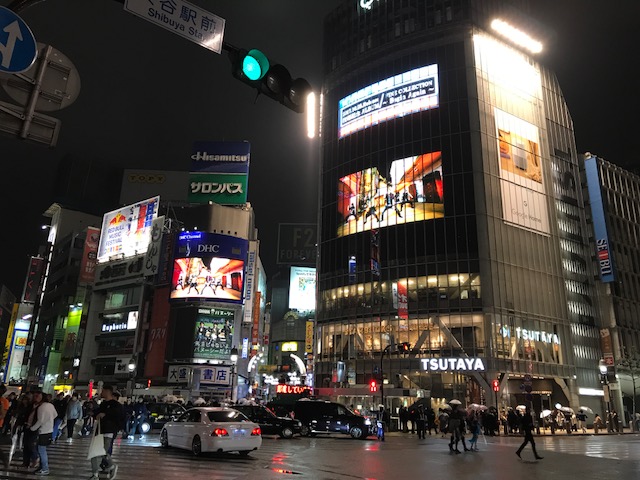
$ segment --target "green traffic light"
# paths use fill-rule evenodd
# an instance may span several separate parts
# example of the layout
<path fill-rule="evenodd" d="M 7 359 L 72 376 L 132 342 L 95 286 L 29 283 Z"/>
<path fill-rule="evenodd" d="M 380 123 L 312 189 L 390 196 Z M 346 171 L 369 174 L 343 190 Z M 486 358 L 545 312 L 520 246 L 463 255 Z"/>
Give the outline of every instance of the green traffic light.
<path fill-rule="evenodd" d="M 251 49 L 244 58 L 242 64 L 242 73 L 250 80 L 254 81 L 262 79 L 269 69 L 269 62 L 266 56 L 260 51 L 256 49 Z"/>

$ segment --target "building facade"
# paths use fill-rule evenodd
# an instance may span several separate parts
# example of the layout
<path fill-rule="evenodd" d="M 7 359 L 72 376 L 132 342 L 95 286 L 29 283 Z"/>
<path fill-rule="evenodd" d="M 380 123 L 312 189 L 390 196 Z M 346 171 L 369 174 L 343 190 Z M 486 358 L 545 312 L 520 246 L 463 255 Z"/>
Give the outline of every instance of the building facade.
<path fill-rule="evenodd" d="M 385 405 L 393 408 L 425 395 L 435 407 L 453 398 L 492 405 L 513 406 L 529 400 L 537 411 L 556 405 L 601 407 L 598 390 L 599 324 L 588 231 L 572 122 L 555 75 L 536 60 L 537 38 L 546 39 L 547 32 L 527 15 L 529 5 L 523 1 L 485 1 L 393 0 L 370 2 L 346 1 L 325 20 L 325 81 L 323 89 L 322 149 L 315 382 L 317 388 L 336 387 L 349 403 L 378 404 L 366 385 L 374 378 L 384 383 Z M 505 34 L 505 26 L 529 33 L 529 45 L 517 45 Z M 412 345 L 409 353 L 396 353 L 395 345 L 404 341 Z M 501 385 L 495 396 L 490 385 L 497 377 Z"/>

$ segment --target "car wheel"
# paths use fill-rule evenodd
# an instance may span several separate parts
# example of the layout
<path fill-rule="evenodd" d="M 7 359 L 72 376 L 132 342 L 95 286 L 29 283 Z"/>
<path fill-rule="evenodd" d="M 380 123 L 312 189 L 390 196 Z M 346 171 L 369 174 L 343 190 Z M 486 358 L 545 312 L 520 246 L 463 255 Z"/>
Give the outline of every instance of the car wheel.
<path fill-rule="evenodd" d="M 250 450 L 246 450 L 242 451 L 239 451 L 240 456 L 248 456 L 250 452 Z"/>
<path fill-rule="evenodd" d="M 160 436 L 160 442 L 162 447 L 167 448 L 169 447 L 168 436 L 167 430 L 163 429 Z"/>
<path fill-rule="evenodd" d="M 302 425 L 301 430 L 301 435 L 304 436 L 311 436 L 311 430 L 309 426 L 307 425 Z"/>
<path fill-rule="evenodd" d="M 202 452 L 202 445 L 201 440 L 199 436 L 195 436 L 193 439 L 192 444 L 192 451 L 195 456 L 199 456 Z"/>
<path fill-rule="evenodd" d="M 360 439 L 365 438 L 365 436 L 364 432 L 361 427 L 352 427 L 350 430 L 350 434 L 352 438 L 356 439 Z"/>
<path fill-rule="evenodd" d="M 284 426 L 286 427 L 283 427 L 280 434 L 282 438 L 289 439 L 293 437 L 294 433 L 292 428 L 288 426 Z"/>

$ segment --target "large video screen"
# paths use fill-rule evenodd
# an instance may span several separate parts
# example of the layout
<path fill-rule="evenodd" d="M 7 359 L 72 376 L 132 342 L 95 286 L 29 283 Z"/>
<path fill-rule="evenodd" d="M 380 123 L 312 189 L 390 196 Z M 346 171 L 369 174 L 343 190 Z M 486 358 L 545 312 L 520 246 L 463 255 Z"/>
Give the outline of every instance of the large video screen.
<path fill-rule="evenodd" d="M 234 325 L 234 310 L 215 308 L 198 308 L 195 329 L 193 358 L 228 360 L 230 356 L 232 345 Z"/>
<path fill-rule="evenodd" d="M 186 232 L 179 235 L 176 242 L 170 299 L 175 300 L 211 300 L 235 303 L 242 303 L 243 293 L 245 263 L 247 256 L 248 241 L 240 238 L 224 235 L 201 232 Z"/>
<path fill-rule="evenodd" d="M 342 138 L 355 132 L 386 121 L 395 118 L 438 107 L 439 103 L 438 70 L 437 63 L 418 68 L 393 76 L 370 85 L 347 96 L 339 101 L 338 110 L 338 138 Z"/>
<path fill-rule="evenodd" d="M 292 266 L 290 272 L 289 303 L 289 308 L 301 311 L 308 311 L 315 310 L 316 286 L 316 269 L 311 267 L 298 267 Z"/>
<path fill-rule="evenodd" d="M 378 228 L 444 217 L 442 157 L 441 152 L 434 152 L 392 161 L 387 171 L 380 171 L 376 166 L 339 178 L 337 204 L 339 216 L 337 231 L 339 237 Z"/>

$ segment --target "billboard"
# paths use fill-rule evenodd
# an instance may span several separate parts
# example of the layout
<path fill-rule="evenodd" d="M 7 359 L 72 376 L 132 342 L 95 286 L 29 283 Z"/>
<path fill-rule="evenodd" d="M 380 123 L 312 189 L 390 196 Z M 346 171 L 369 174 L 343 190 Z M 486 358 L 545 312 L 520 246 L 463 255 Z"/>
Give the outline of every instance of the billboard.
<path fill-rule="evenodd" d="M 435 64 L 418 68 L 393 76 L 370 85 L 355 92 L 340 100 L 338 106 L 338 138 L 342 138 L 355 132 L 386 121 L 395 118 L 439 107 L 438 65 Z"/>
<path fill-rule="evenodd" d="M 295 309 L 299 311 L 306 311 L 315 310 L 316 284 L 316 269 L 308 267 L 291 267 L 290 272 L 289 301 L 289 309 Z"/>
<path fill-rule="evenodd" d="M 150 240 L 152 222 L 157 217 L 159 205 L 159 196 L 152 198 L 106 213 L 103 218 L 100 241 L 97 259 L 99 263 L 108 261 L 110 256 L 119 255 L 126 257 L 146 253 Z"/>
<path fill-rule="evenodd" d="M 45 269 L 45 260 L 40 257 L 31 257 L 30 260 L 28 273 L 23 292 L 22 302 L 27 303 L 35 303 L 40 290 Z"/>
<path fill-rule="evenodd" d="M 614 281 L 613 261 L 609 244 L 608 233 L 605 217 L 602 194 L 601 190 L 596 157 L 591 156 L 585 160 L 585 170 L 592 215 L 596 246 L 596 251 L 599 273 L 601 281 L 605 283 Z"/>
<path fill-rule="evenodd" d="M 300 224 L 282 223 L 278 225 L 278 248 L 277 264 L 311 265 L 315 265 L 317 256 L 317 224 Z"/>
<path fill-rule="evenodd" d="M 217 308 L 198 308 L 194 334 L 194 341 L 193 358 L 209 359 L 229 360 L 232 346 L 234 325 L 234 310 Z"/>
<path fill-rule="evenodd" d="M 79 280 L 79 284 L 90 284 L 94 282 L 98 248 L 100 237 L 100 230 L 94 227 L 87 227 L 87 232 L 82 256 L 80 269 Z"/>
<path fill-rule="evenodd" d="M 442 154 L 438 151 L 405 158 L 392 161 L 387 170 L 381 172 L 378 167 L 373 167 L 339 178 L 337 196 L 338 220 L 337 233 L 338 237 L 384 227 L 444 217 Z"/>
<path fill-rule="evenodd" d="M 542 168 L 538 127 L 510 114 L 495 108 L 496 129 L 498 144 L 498 159 L 501 182 L 503 217 L 506 222 L 524 228 L 547 234 L 549 233 L 549 223 Z"/>
<path fill-rule="evenodd" d="M 189 181 L 188 202 L 193 203 L 207 203 L 211 202 L 223 205 L 241 205 L 247 202 L 248 174 L 250 159 L 250 142 L 220 142 L 198 141 L 193 143 Z"/>
<path fill-rule="evenodd" d="M 243 295 L 245 262 L 247 258 L 248 241 L 237 237 L 203 232 L 183 232 L 176 238 L 170 296 L 171 300 L 211 300 L 238 303 L 242 303 Z"/>

